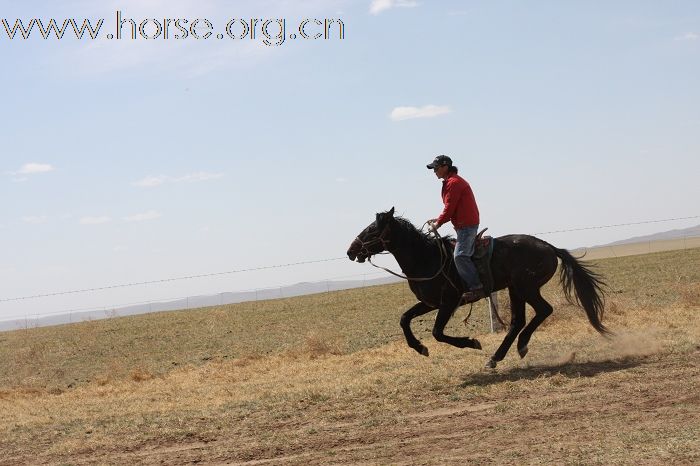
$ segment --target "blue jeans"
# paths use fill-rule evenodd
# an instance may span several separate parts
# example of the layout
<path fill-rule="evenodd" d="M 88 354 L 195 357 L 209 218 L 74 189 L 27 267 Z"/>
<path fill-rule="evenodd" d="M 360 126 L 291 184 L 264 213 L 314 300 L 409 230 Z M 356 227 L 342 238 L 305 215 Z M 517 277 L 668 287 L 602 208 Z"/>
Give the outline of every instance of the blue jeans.
<path fill-rule="evenodd" d="M 471 258 L 474 253 L 475 243 L 475 239 L 478 232 L 478 224 L 467 227 L 456 229 L 457 237 L 457 243 L 454 252 L 454 259 L 457 270 L 464 283 L 467 285 L 467 289 L 472 290 L 482 287 L 476 267 Z"/>

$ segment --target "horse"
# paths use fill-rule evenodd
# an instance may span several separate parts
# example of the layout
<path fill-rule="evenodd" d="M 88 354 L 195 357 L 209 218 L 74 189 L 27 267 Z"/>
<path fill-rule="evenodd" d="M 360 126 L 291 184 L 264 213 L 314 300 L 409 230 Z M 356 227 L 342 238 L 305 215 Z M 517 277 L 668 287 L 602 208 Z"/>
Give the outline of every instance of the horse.
<path fill-rule="evenodd" d="M 492 239 L 493 247 L 490 263 L 493 281 L 493 291 L 508 289 L 511 306 L 511 319 L 509 328 L 500 346 L 487 362 L 485 367 L 494 368 L 504 359 L 517 336 L 517 349 L 521 359 L 527 355 L 530 338 L 537 327 L 553 312 L 553 308 L 542 296 L 540 290 L 555 274 L 559 260 L 561 260 L 560 281 L 567 301 L 583 309 L 592 327 L 605 337 L 613 334 L 602 323 L 604 308 L 604 282 L 600 274 L 592 270 L 590 265 L 573 256 L 569 251 L 557 248 L 537 237 L 521 234 L 512 234 Z M 410 221 L 395 215 L 395 208 L 376 214 L 376 219 L 353 240 L 347 252 L 348 259 L 362 263 L 375 255 L 386 251 L 395 257 L 413 293 L 419 301 L 402 315 L 400 322 L 408 346 L 424 356 L 430 355 L 428 349 L 415 337 L 410 326 L 412 319 L 438 309 L 432 333 L 435 340 L 461 348 L 482 349 L 480 342 L 475 338 L 447 336 L 444 330 L 454 311 L 463 304 L 462 295 L 466 288 L 457 272 L 452 255 L 453 245 L 450 237 L 433 236 L 418 229 Z M 529 303 L 536 314 L 526 326 L 525 307 Z"/>

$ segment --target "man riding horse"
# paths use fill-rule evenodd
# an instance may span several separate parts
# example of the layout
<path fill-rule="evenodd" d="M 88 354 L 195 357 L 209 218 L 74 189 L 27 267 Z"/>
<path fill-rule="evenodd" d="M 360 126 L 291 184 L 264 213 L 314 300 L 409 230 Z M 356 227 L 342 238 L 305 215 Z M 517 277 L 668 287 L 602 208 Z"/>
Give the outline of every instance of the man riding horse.
<path fill-rule="evenodd" d="M 464 302 L 475 302 L 485 297 L 484 288 L 480 281 L 477 269 L 472 260 L 480 220 L 478 207 L 471 186 L 465 179 L 458 175 L 458 169 L 447 155 L 439 155 L 426 167 L 433 170 L 438 179 L 443 180 L 441 193 L 444 207 L 440 216 L 427 222 L 435 231 L 446 222 L 451 221 L 456 232 L 456 244 L 454 250 L 454 261 L 459 275 L 466 286 L 466 291 L 463 295 Z"/>

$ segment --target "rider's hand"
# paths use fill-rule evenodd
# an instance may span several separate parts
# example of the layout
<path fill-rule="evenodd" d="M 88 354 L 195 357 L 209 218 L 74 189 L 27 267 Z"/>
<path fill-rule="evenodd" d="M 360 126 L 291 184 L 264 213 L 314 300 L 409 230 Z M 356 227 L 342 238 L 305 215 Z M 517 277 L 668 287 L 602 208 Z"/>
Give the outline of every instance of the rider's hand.
<path fill-rule="evenodd" d="M 427 221 L 427 222 L 429 226 L 433 231 L 437 231 L 438 228 L 437 223 L 437 219 L 431 219 Z"/>

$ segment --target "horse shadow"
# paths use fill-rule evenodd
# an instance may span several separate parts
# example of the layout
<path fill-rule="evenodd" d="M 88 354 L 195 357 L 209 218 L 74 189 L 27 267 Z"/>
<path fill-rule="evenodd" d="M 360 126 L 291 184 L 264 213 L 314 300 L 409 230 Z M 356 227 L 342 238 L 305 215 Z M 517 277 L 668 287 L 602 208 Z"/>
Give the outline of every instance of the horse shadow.
<path fill-rule="evenodd" d="M 569 378 L 592 377 L 602 373 L 611 373 L 631 369 L 644 364 L 648 357 L 629 357 L 623 359 L 574 363 L 569 362 L 549 365 L 538 365 L 527 367 L 518 367 L 503 371 L 497 371 L 485 369 L 481 372 L 469 374 L 463 377 L 460 387 L 465 388 L 469 386 L 487 386 L 504 382 L 513 382 L 523 380 L 532 380 L 542 378 L 547 378 L 559 375 Z"/>

